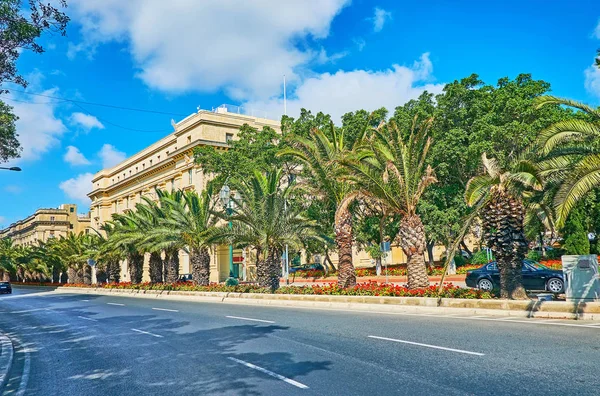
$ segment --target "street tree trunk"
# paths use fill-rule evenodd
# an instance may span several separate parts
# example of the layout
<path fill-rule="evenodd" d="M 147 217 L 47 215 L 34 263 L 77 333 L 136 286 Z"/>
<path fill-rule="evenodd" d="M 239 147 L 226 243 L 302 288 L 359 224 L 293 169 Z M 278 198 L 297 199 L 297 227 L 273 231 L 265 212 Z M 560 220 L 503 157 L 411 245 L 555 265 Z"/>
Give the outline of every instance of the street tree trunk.
<path fill-rule="evenodd" d="M 109 282 L 118 283 L 120 282 L 120 264 L 117 260 L 113 262 L 109 262 L 107 265 L 108 280 Z"/>
<path fill-rule="evenodd" d="M 429 287 L 429 280 L 425 263 L 424 255 L 424 251 L 426 247 L 426 243 L 424 227 L 420 218 L 418 215 L 404 216 L 400 223 L 399 236 L 398 234 L 400 246 L 407 257 L 407 276 L 408 278 L 407 285 L 409 289 Z"/>
<path fill-rule="evenodd" d="M 198 250 L 197 249 L 193 249 L 190 254 L 190 259 L 192 267 L 192 274 L 193 280 L 195 284 L 204 286 L 209 285 L 210 281 L 210 255 L 208 249 L 205 247 Z"/>
<path fill-rule="evenodd" d="M 257 262 L 257 277 L 259 286 L 267 288 L 273 292 L 279 288 L 281 271 L 281 264 L 280 260 L 281 254 L 277 249 L 270 249 L 265 259 Z"/>
<path fill-rule="evenodd" d="M 91 285 L 92 283 L 92 270 L 90 266 L 86 264 L 85 263 L 82 271 L 83 279 L 83 283 L 86 285 Z"/>
<path fill-rule="evenodd" d="M 137 253 L 133 253 L 128 256 L 128 264 L 131 282 L 133 284 L 138 284 L 142 282 L 143 274 L 143 267 L 144 255 Z"/>
<path fill-rule="evenodd" d="M 342 288 L 348 288 L 356 285 L 356 277 L 352 259 L 352 247 L 353 243 L 352 224 L 352 214 L 347 210 L 345 210 L 336 217 L 335 232 L 339 258 L 338 267 L 338 285 Z"/>
<path fill-rule="evenodd" d="M 149 275 L 151 283 L 161 283 L 163 280 L 163 264 L 160 252 L 154 252 L 150 254 L 149 263 Z"/>
<path fill-rule="evenodd" d="M 518 200 L 512 197 L 501 188 L 495 187 L 491 193 L 491 198 L 482 215 L 484 236 L 488 246 L 495 254 L 500 275 L 500 294 L 502 298 L 517 299 L 527 299 L 527 295 L 522 283 L 522 263 L 527 251 L 527 243 L 524 233 L 524 218 L 525 212 L 523 204 Z"/>
<path fill-rule="evenodd" d="M 166 261 L 167 259 L 167 264 L 165 268 L 165 282 L 170 283 L 176 283 L 179 279 L 179 256 L 178 251 L 171 251 L 167 256 Z"/>

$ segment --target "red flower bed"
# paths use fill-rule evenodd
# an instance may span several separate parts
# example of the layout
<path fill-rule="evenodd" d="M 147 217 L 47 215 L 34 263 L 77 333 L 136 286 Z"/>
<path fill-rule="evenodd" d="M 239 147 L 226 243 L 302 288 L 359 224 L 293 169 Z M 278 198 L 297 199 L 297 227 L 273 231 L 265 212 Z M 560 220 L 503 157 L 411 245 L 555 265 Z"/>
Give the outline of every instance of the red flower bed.
<path fill-rule="evenodd" d="M 298 294 L 321 295 L 344 295 L 410 297 L 438 297 L 438 286 L 431 286 L 427 288 L 409 289 L 405 286 L 401 286 L 374 282 L 359 283 L 351 288 L 343 289 L 334 284 L 319 286 L 284 286 L 274 292 L 278 294 Z M 270 293 L 269 289 L 252 284 L 242 284 L 235 286 L 228 286 L 214 283 L 207 286 L 197 286 L 190 282 L 181 282 L 170 284 L 152 284 L 148 282 L 133 285 L 129 282 L 117 283 L 98 285 L 72 284 L 45 284 L 37 283 L 34 285 L 60 286 L 67 287 L 95 287 L 108 289 L 129 290 L 199 291 L 210 292 L 262 293 Z M 474 289 L 463 288 L 449 284 L 445 284 L 439 297 L 452 298 L 486 299 L 495 297 L 490 293 Z"/>

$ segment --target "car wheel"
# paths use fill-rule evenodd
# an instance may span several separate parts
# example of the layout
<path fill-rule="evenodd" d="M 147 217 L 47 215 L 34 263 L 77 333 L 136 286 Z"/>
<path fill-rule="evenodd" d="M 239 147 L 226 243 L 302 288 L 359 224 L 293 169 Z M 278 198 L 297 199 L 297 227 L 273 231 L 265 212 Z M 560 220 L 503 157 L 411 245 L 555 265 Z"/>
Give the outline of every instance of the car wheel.
<path fill-rule="evenodd" d="M 561 279 L 557 278 L 552 278 L 547 281 L 546 287 L 549 292 L 555 293 L 559 293 L 563 292 L 564 284 L 564 283 Z"/>
<path fill-rule="evenodd" d="M 493 288 L 493 283 L 489 279 L 483 278 L 485 279 L 480 279 L 477 284 L 478 288 L 483 291 L 491 291 Z"/>

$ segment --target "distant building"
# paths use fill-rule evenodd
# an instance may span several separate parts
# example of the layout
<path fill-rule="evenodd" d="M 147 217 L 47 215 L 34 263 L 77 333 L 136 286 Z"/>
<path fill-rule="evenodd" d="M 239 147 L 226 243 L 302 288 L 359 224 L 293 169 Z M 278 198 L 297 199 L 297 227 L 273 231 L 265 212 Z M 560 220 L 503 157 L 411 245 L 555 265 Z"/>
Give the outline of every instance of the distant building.
<path fill-rule="evenodd" d="M 15 245 L 23 245 L 27 246 L 36 245 L 38 241 L 45 242 L 52 238 L 65 237 L 70 233 L 89 232 L 90 224 L 90 219 L 89 214 L 80 216 L 77 212 L 77 205 L 73 204 L 63 204 L 58 209 L 48 208 L 38 209 L 35 213 L 22 220 L 16 222 L 4 229 L 0 231 L 0 239 L 11 238 Z"/>

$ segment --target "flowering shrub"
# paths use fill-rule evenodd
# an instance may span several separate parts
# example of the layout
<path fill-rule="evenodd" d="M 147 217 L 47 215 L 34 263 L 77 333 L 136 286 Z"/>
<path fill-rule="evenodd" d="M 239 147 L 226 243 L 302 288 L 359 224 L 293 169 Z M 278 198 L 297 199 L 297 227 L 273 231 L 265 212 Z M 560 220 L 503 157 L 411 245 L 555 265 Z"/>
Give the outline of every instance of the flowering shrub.
<path fill-rule="evenodd" d="M 372 282 L 358 284 L 351 288 L 343 289 L 336 284 L 332 284 L 320 286 L 314 285 L 295 287 L 297 286 L 284 286 L 275 291 L 276 294 L 338 295 L 410 297 L 438 297 L 438 286 L 416 289 L 409 289 L 405 286 Z M 230 286 L 215 283 L 205 286 L 195 285 L 191 282 L 180 282 L 169 284 L 152 284 L 148 282 L 133 284 L 128 282 L 97 285 L 73 284 L 53 284 L 58 286 L 69 287 L 92 287 L 121 290 L 153 290 L 176 291 L 222 292 L 245 293 L 270 293 L 270 289 L 251 284 L 240 284 L 236 286 Z M 439 296 L 445 298 L 487 299 L 495 297 L 492 293 L 473 289 L 463 288 L 449 284 L 445 284 Z"/>

